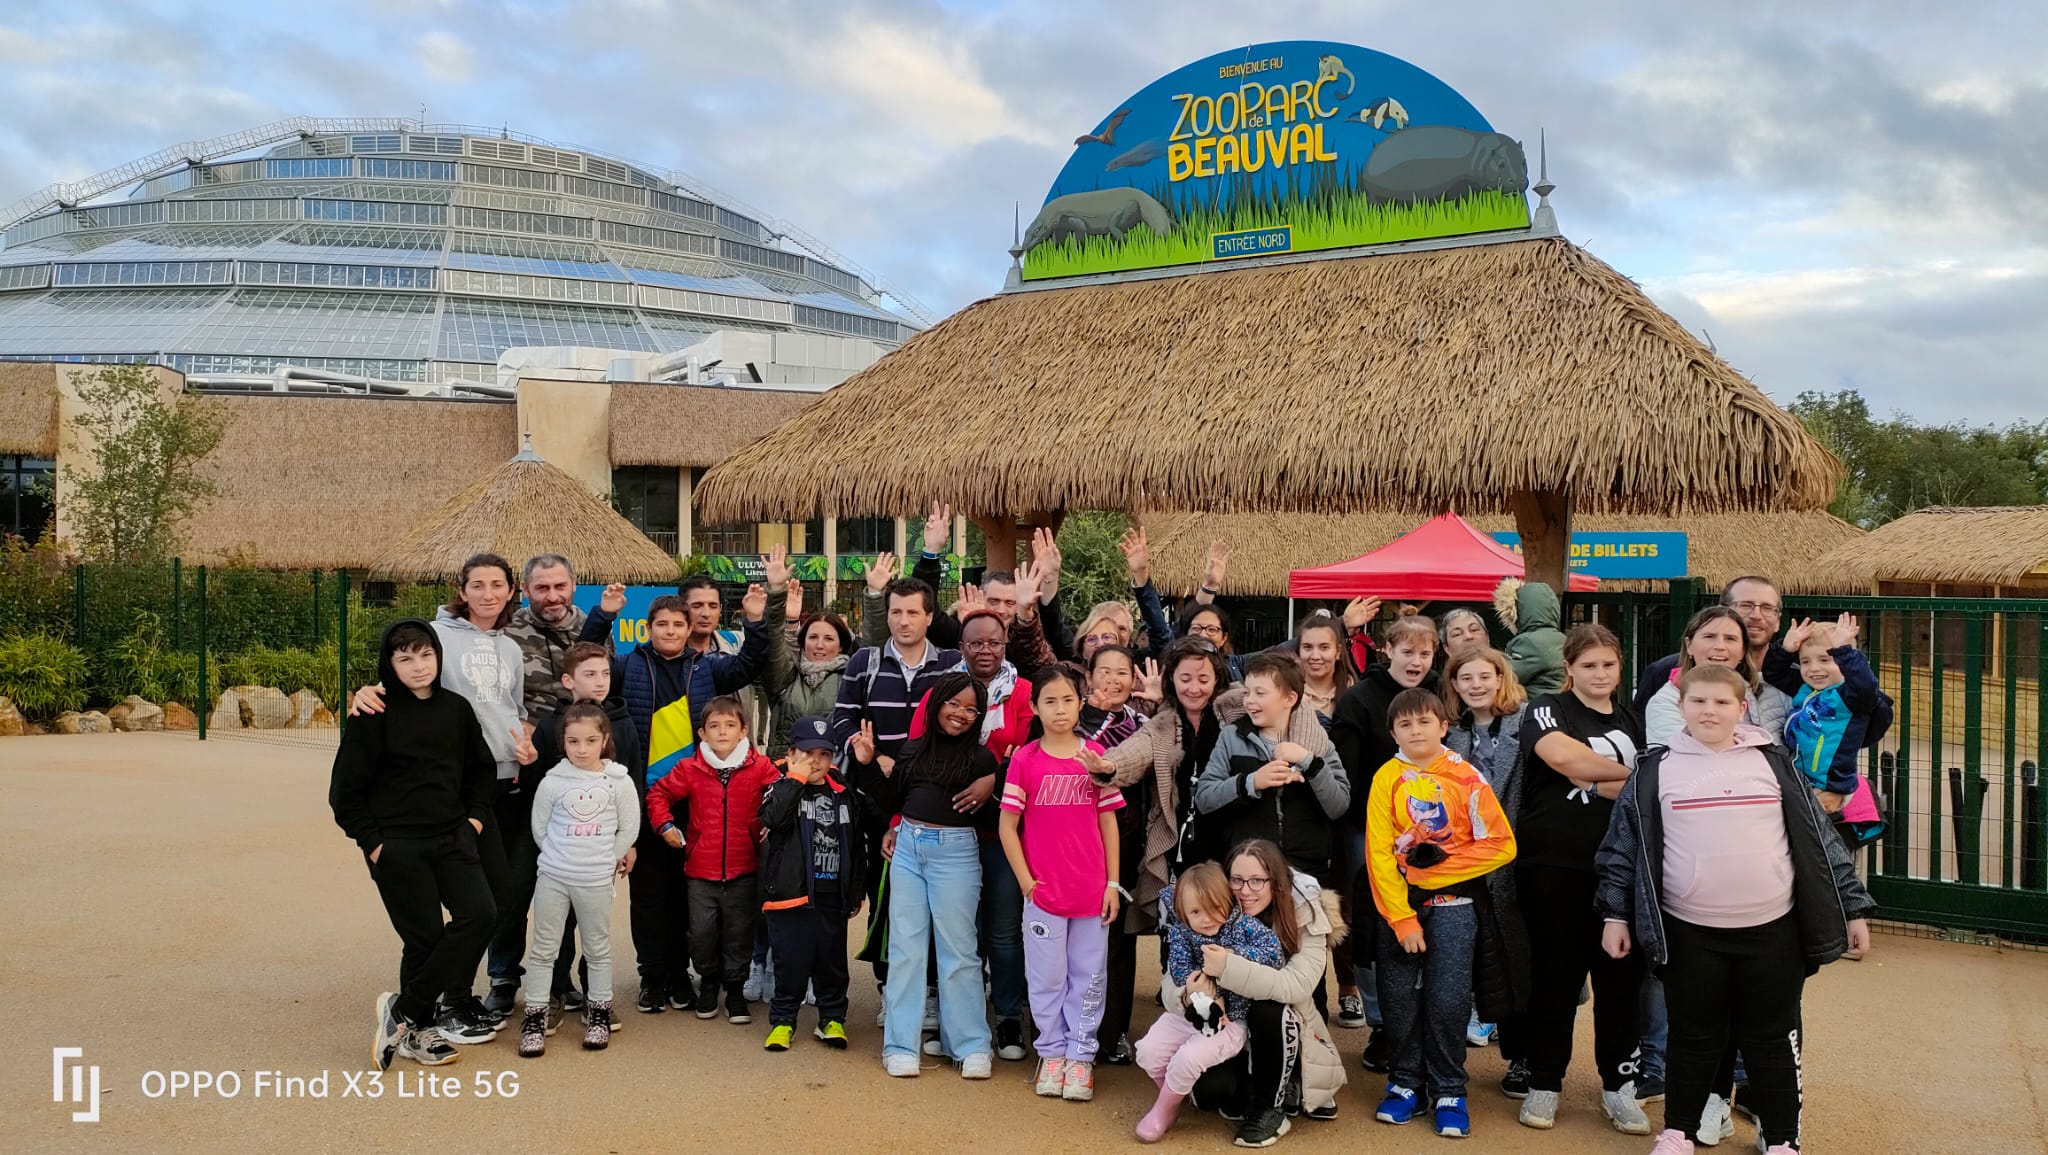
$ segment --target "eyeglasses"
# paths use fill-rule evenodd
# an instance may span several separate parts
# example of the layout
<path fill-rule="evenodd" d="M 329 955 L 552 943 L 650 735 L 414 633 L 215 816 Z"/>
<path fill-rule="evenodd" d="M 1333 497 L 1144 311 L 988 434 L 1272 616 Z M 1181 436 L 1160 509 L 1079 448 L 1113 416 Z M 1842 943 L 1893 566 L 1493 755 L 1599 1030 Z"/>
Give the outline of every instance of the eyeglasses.
<path fill-rule="evenodd" d="M 1234 891 L 1242 891 L 1256 893 L 1265 891 L 1270 885 L 1270 878 L 1266 877 L 1250 878 L 1246 877 L 1232 876 L 1228 880 L 1229 887 Z"/>
<path fill-rule="evenodd" d="M 986 639 L 974 641 L 963 641 L 961 647 L 964 650 L 984 651 L 982 650 L 1002 651 L 1006 649 L 1006 641 L 1002 639 Z"/>
<path fill-rule="evenodd" d="M 1094 633 L 1083 636 L 1083 643 L 1094 643 L 1102 645 L 1110 645 L 1119 644 L 1120 638 L 1116 633 Z"/>
<path fill-rule="evenodd" d="M 1224 637 L 1224 631 L 1221 626 L 1213 624 L 1198 624 L 1189 626 L 1189 632 L 1213 639 Z"/>
<path fill-rule="evenodd" d="M 1779 604 L 1750 601 L 1739 601 L 1728 604 L 1739 614 L 1745 616 L 1756 615 L 1774 617 L 1780 616 L 1782 608 Z"/>

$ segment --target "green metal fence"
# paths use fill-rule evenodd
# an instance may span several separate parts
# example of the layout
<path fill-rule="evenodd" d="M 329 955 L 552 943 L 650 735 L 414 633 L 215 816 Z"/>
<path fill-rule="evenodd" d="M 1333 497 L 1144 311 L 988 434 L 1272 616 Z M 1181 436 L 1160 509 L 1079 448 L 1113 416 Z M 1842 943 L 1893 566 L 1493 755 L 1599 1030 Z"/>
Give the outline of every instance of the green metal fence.
<path fill-rule="evenodd" d="M 1885 838 L 1863 853 L 1869 882 L 1888 919 L 1997 934 L 2029 942 L 2048 942 L 2048 775 L 2041 769 L 2048 746 L 2048 716 L 2040 705 L 2041 678 L 2048 665 L 2048 600 L 1797 596 L 1785 598 L 1784 622 L 1852 613 L 1860 620 L 1860 643 L 1897 711 L 1893 728 L 1878 746 L 1864 752 L 1866 772 L 1877 791 L 1890 828 Z M 1628 674 L 1675 650 L 1684 622 L 1709 596 L 1688 585 L 1668 595 L 1615 593 L 1573 595 L 1566 600 L 1568 621 L 1599 620 L 1622 638 Z"/>

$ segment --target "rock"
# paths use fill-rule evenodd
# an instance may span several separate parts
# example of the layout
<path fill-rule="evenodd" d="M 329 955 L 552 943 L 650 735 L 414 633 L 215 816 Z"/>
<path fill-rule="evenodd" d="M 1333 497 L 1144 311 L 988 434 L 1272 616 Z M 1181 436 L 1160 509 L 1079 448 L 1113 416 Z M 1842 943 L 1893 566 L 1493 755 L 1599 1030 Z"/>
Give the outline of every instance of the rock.
<path fill-rule="evenodd" d="M 196 716 L 191 710 L 176 702 L 166 702 L 163 707 L 162 729 L 169 731 L 196 731 L 198 722 Z"/>
<path fill-rule="evenodd" d="M 227 689 L 222 692 L 208 720 L 208 730 L 222 730 L 241 729 L 245 726 L 243 714 L 244 706 L 239 689 Z"/>
<path fill-rule="evenodd" d="M 291 726 L 294 715 L 292 701 L 278 689 L 271 687 L 244 686 L 231 689 L 238 695 L 244 727 L 258 729 L 279 729 Z"/>
<path fill-rule="evenodd" d="M 20 736 L 26 733 L 25 721 L 10 699 L 0 695 L 0 737 L 13 736 Z"/>
<path fill-rule="evenodd" d="M 66 711 L 59 714 L 52 725 L 55 733 L 72 734 L 104 733 L 112 731 L 112 725 L 107 715 L 97 711 L 80 712 Z"/>
<path fill-rule="evenodd" d="M 157 731 L 164 729 L 165 713 L 163 709 L 139 696 L 132 695 L 107 710 L 107 716 L 115 730 L 124 732 Z"/>
<path fill-rule="evenodd" d="M 289 724 L 290 728 L 301 729 L 334 728 L 335 722 L 334 716 L 325 706 L 318 694 L 309 689 L 302 689 L 289 696 L 288 700 L 292 709 L 292 718 Z"/>

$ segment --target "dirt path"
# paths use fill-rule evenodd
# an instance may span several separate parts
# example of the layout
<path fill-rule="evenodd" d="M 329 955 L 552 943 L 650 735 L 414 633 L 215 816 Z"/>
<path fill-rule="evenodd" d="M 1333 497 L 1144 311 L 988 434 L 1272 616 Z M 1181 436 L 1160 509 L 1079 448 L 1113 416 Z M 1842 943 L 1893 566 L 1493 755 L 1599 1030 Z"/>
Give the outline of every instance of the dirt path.
<path fill-rule="evenodd" d="M 4 875 L 4 970 L 13 1022 L 0 1056 L 0 1102 L 9 1131 L 0 1148 L 23 1151 L 360 1150 L 371 1144 L 455 1150 L 634 1152 L 657 1149 L 830 1151 L 991 1149 L 1015 1139 L 1037 1152 L 1136 1147 L 1130 1129 L 1151 1101 L 1151 1084 L 1135 1069 L 1104 1069 L 1091 1106 L 1035 1099 L 1025 1064 L 1000 1063 L 993 1083 L 965 1084 L 945 1068 L 908 1081 L 881 1075 L 873 987 L 856 979 L 852 1051 L 834 1054 L 810 1043 L 806 1017 L 796 1051 L 770 1056 L 758 1046 L 765 1027 L 631 1014 L 609 1053 L 583 1054 L 563 1034 L 545 1059 L 518 1061 L 509 1035 L 438 1071 L 458 1077 L 461 1098 L 399 1098 L 398 1073 L 416 1093 L 419 1068 L 395 1067 L 380 1099 L 344 1098 L 344 1073 L 365 1067 L 372 995 L 391 984 L 398 947 L 362 868 L 325 809 L 328 750 L 142 734 L 0 740 L 0 875 Z M 1807 1151 L 2048 1152 L 2048 956 L 1880 935 L 1871 961 L 1828 967 L 1807 990 Z M 1648 1141 L 1618 1136 L 1597 1121 L 1588 1016 L 1581 1016 L 1580 1052 L 1557 1129 L 1546 1136 L 1516 1126 L 1513 1105 L 1492 1090 L 1502 1065 L 1492 1049 L 1472 1053 L 1476 1137 L 1456 1149 L 1467 1152 L 1643 1152 Z M 1397 1131 L 1370 1121 L 1381 1083 L 1354 1068 L 1336 1123 L 1298 1122 L 1280 1151 L 1434 1151 L 1438 1141 L 1418 1125 Z M 51 1097 L 52 1047 L 79 1047 L 102 1074 L 101 1122 L 76 1125 Z M 146 1071 L 236 1071 L 239 1096 L 145 1097 Z M 329 1071 L 328 1099 L 256 1097 L 258 1071 L 306 1077 Z M 1227 1126 L 1213 1117 L 1185 1119 L 1169 1144 L 1176 1149 L 1228 1150 Z M 516 1097 L 475 1097 L 484 1071 L 516 1076 Z M 1746 1150 L 1752 1131 L 1741 1121 L 1732 1151 Z M 1354 1055 L 1364 1032 L 1345 1032 L 1339 1042 Z M 615 925 L 626 925 L 623 889 Z"/>

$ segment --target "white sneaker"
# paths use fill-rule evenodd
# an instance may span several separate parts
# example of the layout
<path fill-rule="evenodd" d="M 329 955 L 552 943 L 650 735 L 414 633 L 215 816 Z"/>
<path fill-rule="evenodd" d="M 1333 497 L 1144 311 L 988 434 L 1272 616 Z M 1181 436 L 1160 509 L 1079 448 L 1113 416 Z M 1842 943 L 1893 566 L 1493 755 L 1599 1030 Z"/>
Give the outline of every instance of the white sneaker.
<path fill-rule="evenodd" d="M 1635 1096 L 1634 1087 L 1632 1081 L 1616 1091 L 1602 1091 L 1601 1110 L 1618 1132 L 1634 1135 L 1651 1135 L 1650 1123 Z"/>
<path fill-rule="evenodd" d="M 935 1035 L 926 1040 L 922 1046 L 923 1053 L 929 1056 L 938 1057 L 943 1055 L 943 1049 L 940 1039 Z"/>
<path fill-rule="evenodd" d="M 921 1064 L 918 1056 L 892 1053 L 884 1057 L 885 1072 L 891 1077 L 902 1078 L 915 1077 L 920 1073 Z"/>
<path fill-rule="evenodd" d="M 762 964 L 750 964 L 749 974 L 743 985 L 743 997 L 749 1002 L 766 1001 L 769 993 L 767 970 Z"/>
<path fill-rule="evenodd" d="M 1058 1098 L 1062 1096 L 1064 1088 L 1066 1060 L 1062 1058 L 1042 1058 L 1034 1089 L 1037 1096 Z"/>
<path fill-rule="evenodd" d="M 987 1051 L 968 1056 L 960 1062 L 960 1071 L 962 1079 L 985 1080 L 992 1077 L 992 1057 Z"/>
<path fill-rule="evenodd" d="M 1694 1137 L 1701 1146 L 1717 1146 L 1722 1140 L 1732 1137 L 1734 1130 L 1731 1111 L 1726 1101 L 1717 1093 L 1710 1093 L 1703 1108 L 1699 1133 Z"/>
<path fill-rule="evenodd" d="M 1559 1092 L 1531 1089 L 1522 1103 L 1518 1119 L 1522 1125 L 1537 1129 L 1549 1129 L 1554 1126 L 1559 1100 Z"/>
<path fill-rule="evenodd" d="M 925 1002 L 923 1028 L 926 1032 L 937 1031 L 940 1025 L 938 996 L 934 993 L 928 995 Z"/>

